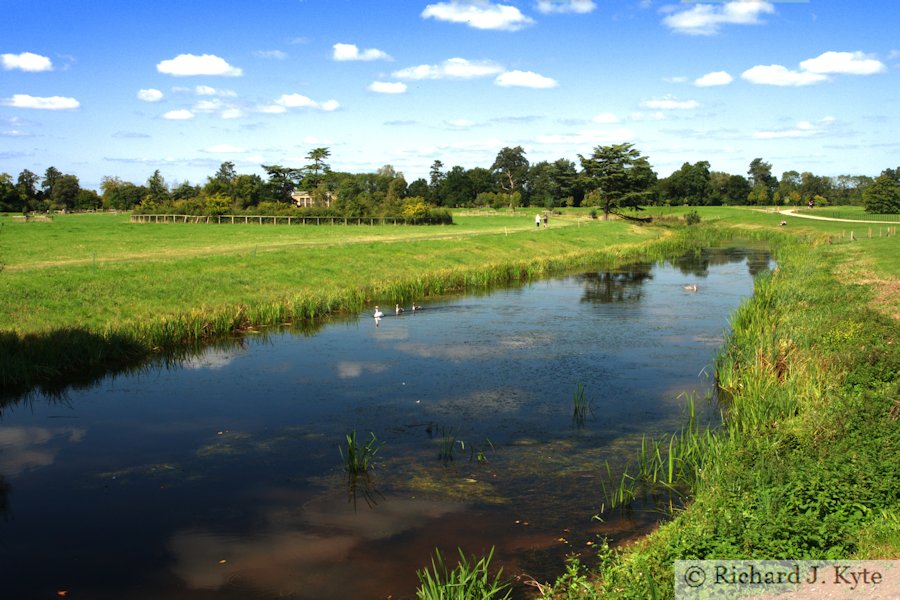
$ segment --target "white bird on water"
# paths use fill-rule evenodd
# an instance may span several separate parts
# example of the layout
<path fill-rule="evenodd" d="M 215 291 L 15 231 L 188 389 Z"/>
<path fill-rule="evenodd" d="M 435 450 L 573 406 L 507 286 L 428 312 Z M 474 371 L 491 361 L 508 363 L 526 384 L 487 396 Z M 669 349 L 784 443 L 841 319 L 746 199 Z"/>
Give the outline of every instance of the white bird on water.
<path fill-rule="evenodd" d="M 375 310 L 373 317 L 377 319 L 378 319 L 384 316 L 384 313 L 380 310 L 381 309 L 377 306 L 376 305 Z"/>
<path fill-rule="evenodd" d="M 395 313 L 398 315 L 404 312 L 404 308 L 400 307 L 399 304 L 396 304 L 395 307 Z"/>
<path fill-rule="evenodd" d="M 691 292 L 695 292 L 698 290 L 698 286 L 695 284 L 686 284 L 688 285 L 683 285 L 683 289 L 686 291 Z"/>

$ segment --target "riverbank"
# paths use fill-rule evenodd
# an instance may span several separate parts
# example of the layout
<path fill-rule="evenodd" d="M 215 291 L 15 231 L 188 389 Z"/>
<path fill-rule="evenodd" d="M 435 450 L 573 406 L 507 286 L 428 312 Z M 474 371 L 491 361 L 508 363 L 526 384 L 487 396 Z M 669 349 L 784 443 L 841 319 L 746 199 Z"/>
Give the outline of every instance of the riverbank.
<path fill-rule="evenodd" d="M 769 236 L 780 268 L 757 282 L 755 295 L 732 316 L 732 334 L 717 361 L 717 378 L 730 399 L 722 405 L 725 422 L 712 436 L 698 435 L 695 441 L 703 447 L 699 459 L 689 466 L 694 477 L 689 507 L 648 537 L 621 551 L 610 551 L 605 545 L 597 570 L 587 570 L 577 561 L 548 596 L 573 598 L 630 598 L 673 597 L 673 561 L 681 559 L 872 559 L 900 558 L 900 494 L 895 481 L 900 468 L 900 432 L 898 320 L 891 303 L 884 300 L 884 289 L 896 289 L 896 276 L 888 277 L 880 270 L 897 259 L 897 243 L 830 245 L 824 236 L 803 239 L 774 233 Z"/>

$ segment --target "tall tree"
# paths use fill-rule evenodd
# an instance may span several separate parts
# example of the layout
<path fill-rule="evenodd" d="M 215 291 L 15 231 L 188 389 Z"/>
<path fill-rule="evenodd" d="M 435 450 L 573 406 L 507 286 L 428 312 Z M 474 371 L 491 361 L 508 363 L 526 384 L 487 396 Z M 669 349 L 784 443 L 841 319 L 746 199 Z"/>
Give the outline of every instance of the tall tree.
<path fill-rule="evenodd" d="M 147 197 L 151 202 L 160 203 L 166 201 L 169 197 L 168 187 L 165 180 L 158 169 L 148 178 L 146 185 L 147 191 Z"/>
<path fill-rule="evenodd" d="M 26 168 L 18 176 L 16 184 L 16 188 L 23 204 L 23 210 L 34 209 L 39 198 L 39 189 L 38 191 L 39 176 Z"/>
<path fill-rule="evenodd" d="M 291 195 L 299 186 L 303 179 L 303 170 L 298 168 L 284 167 L 280 165 L 261 165 L 266 172 L 269 179 L 268 186 L 271 197 L 276 201 L 291 203 Z"/>
<path fill-rule="evenodd" d="M 591 188 L 599 192 L 604 212 L 604 218 L 608 219 L 610 213 L 620 214 L 621 209 L 626 208 L 641 210 L 641 205 L 649 199 L 656 181 L 656 173 L 652 171 L 648 161 L 631 143 L 625 143 L 606 146 L 597 146 L 589 157 L 579 156 L 584 173 Z"/>
<path fill-rule="evenodd" d="M 491 168 L 497 178 L 498 184 L 503 191 L 509 194 L 522 191 L 528 174 L 529 162 L 525 156 L 525 151 L 520 145 L 513 148 L 505 147 L 499 151 Z"/>
<path fill-rule="evenodd" d="M 707 205 L 710 192 L 710 163 L 706 161 L 700 161 L 692 165 L 688 162 L 683 163 L 680 169 L 672 173 L 668 179 L 668 195 L 673 200 L 692 205 Z"/>
<path fill-rule="evenodd" d="M 442 186 L 446 176 L 443 170 L 444 164 L 439 160 L 435 160 L 430 168 L 427 200 L 432 203 L 439 206 L 443 204 Z"/>
<path fill-rule="evenodd" d="M 308 182 L 309 186 L 313 188 L 317 187 L 323 183 L 325 175 L 330 171 L 330 165 L 325 162 L 331 155 L 330 150 L 326 147 L 319 147 L 311 150 L 306 156 L 307 160 L 313 161 L 305 167 L 306 171 L 310 173 Z"/>
<path fill-rule="evenodd" d="M 866 211 L 871 213 L 892 214 L 900 213 L 900 168 L 896 169 L 887 169 L 868 186 L 863 193 L 864 206 Z"/>
<path fill-rule="evenodd" d="M 764 204 L 768 203 L 777 187 L 777 178 L 772 175 L 772 164 L 762 161 L 762 158 L 754 158 L 749 165 L 748 173 L 751 179 L 751 185 L 754 189 L 754 193 L 757 199 L 757 203 Z M 759 190 L 763 188 L 758 188 L 761 184 L 766 191 L 766 200 L 761 202 Z"/>

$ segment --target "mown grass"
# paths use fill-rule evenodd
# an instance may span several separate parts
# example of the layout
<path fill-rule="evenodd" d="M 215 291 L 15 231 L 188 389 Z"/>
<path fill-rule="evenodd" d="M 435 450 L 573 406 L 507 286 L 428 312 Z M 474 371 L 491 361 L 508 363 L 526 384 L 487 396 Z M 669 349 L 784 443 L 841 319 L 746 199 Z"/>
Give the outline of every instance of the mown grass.
<path fill-rule="evenodd" d="M 896 260 L 897 246 L 880 243 L 829 245 L 823 236 L 808 240 L 780 232 L 771 235 L 779 266 L 776 272 L 757 280 L 755 294 L 733 315 L 731 335 L 717 361 L 717 377 L 728 397 L 723 403 L 724 424 L 699 436 L 680 434 L 700 446 L 680 477 L 692 499 L 688 507 L 655 533 L 627 549 L 605 554 L 598 570 L 589 576 L 585 570 L 578 580 L 594 582 L 571 597 L 571 578 L 560 581 L 548 595 L 557 597 L 622 598 L 672 597 L 673 561 L 680 559 L 849 559 L 900 558 L 900 491 L 895 478 L 900 469 L 900 395 L 898 321 L 873 302 L 879 286 L 839 276 L 850 258 L 862 255 L 875 262 Z M 663 457 L 650 464 L 674 464 Z M 650 450 L 659 454 L 659 444 Z"/>

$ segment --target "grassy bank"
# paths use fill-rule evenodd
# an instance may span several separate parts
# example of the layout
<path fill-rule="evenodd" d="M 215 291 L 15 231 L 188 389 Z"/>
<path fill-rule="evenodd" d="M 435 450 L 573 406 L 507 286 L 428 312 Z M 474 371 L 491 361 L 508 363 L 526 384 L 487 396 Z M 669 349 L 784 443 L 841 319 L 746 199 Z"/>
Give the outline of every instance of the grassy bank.
<path fill-rule="evenodd" d="M 900 489 L 895 482 L 900 469 L 900 396 L 898 322 L 893 303 L 885 301 L 885 290 L 896 289 L 896 270 L 889 272 L 898 257 L 896 239 L 852 244 L 827 244 L 829 224 L 811 236 L 782 232 L 770 234 L 780 268 L 757 282 L 755 295 L 733 315 L 733 332 L 717 361 L 717 375 L 729 399 L 722 404 L 725 423 L 710 436 L 706 431 L 686 434 L 675 440 L 699 447 L 682 467 L 692 498 L 688 508 L 643 540 L 622 551 L 604 551 L 599 569 L 590 572 L 575 562 L 549 595 L 559 597 L 598 598 L 672 597 L 674 560 L 682 559 L 863 559 L 900 557 Z"/>

